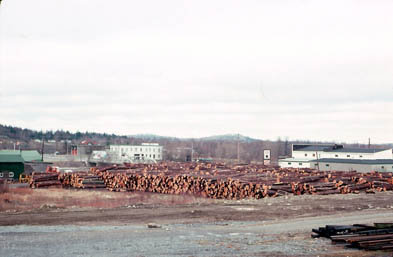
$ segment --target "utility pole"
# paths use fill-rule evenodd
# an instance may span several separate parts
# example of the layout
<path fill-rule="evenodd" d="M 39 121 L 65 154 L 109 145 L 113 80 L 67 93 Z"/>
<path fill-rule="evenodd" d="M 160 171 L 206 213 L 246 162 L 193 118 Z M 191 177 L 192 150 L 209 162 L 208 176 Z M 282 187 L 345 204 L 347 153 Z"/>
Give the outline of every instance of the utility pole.
<path fill-rule="evenodd" d="M 191 153 L 191 162 L 193 162 L 193 150 L 194 152 L 193 147 L 193 142 L 192 140 Z"/>
<path fill-rule="evenodd" d="M 370 150 L 371 143 L 371 139 L 369 137 L 368 142 L 368 147 Z"/>
<path fill-rule="evenodd" d="M 41 153 L 41 160 L 43 163 L 44 157 L 44 135 L 42 138 Z"/>
<path fill-rule="evenodd" d="M 240 162 L 240 145 L 239 138 L 240 140 L 240 135 L 238 132 L 237 143 L 237 158 L 239 164 Z"/>

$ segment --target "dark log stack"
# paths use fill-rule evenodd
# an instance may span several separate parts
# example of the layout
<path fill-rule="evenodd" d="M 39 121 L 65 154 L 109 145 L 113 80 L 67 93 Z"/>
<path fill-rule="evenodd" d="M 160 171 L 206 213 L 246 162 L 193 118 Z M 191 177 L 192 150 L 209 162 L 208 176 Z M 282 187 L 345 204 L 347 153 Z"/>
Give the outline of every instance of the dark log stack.
<path fill-rule="evenodd" d="M 45 173 L 33 172 L 29 182 L 31 188 L 36 188 L 49 187 L 54 186 L 61 187 L 62 184 L 61 183 L 59 180 L 59 173 Z"/>
<path fill-rule="evenodd" d="M 93 174 L 85 172 L 77 172 L 73 173 L 69 173 L 61 175 L 61 180 L 64 187 L 69 187 L 85 189 L 87 189 L 106 188 L 106 186 L 104 182 L 100 176 Z"/>
<path fill-rule="evenodd" d="M 138 191 L 171 194 L 189 194 L 218 199 L 224 199 L 261 198 L 269 196 L 278 196 L 286 194 L 316 194 L 321 195 L 355 193 L 363 192 L 372 193 L 376 191 L 382 191 L 393 190 L 392 173 L 381 173 L 375 172 L 369 173 L 347 172 L 332 171 L 326 172 L 307 169 L 288 169 L 268 168 L 262 165 L 246 165 L 228 166 L 224 164 L 169 163 L 156 164 L 130 164 L 126 166 L 116 166 L 99 169 L 91 168 L 93 173 L 103 179 L 108 189 L 112 191 Z"/>
<path fill-rule="evenodd" d="M 372 225 L 355 224 L 350 226 L 334 225 L 326 225 L 325 227 L 321 227 L 317 229 L 313 229 L 314 234 L 312 234 L 312 237 L 326 237 L 331 239 L 333 243 L 343 243 L 349 247 L 362 249 L 369 250 L 386 250 L 393 251 L 393 223 L 375 223 Z"/>

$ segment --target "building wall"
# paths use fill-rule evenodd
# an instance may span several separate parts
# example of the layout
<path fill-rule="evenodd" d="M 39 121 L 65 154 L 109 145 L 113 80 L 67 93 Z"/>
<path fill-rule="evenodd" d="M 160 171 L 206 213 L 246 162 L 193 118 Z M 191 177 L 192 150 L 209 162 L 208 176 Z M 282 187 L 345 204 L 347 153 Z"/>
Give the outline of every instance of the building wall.
<path fill-rule="evenodd" d="M 379 165 L 365 164 L 360 164 L 342 163 L 320 162 L 319 163 L 319 169 L 323 171 L 348 171 L 369 172 L 373 171 L 388 172 L 392 172 L 393 170 L 393 164 L 383 164 Z M 316 163 L 317 162 L 311 162 L 311 167 L 315 167 Z"/>
<path fill-rule="evenodd" d="M 313 151 L 300 151 L 302 150 L 293 151 L 292 156 L 292 157 L 296 158 L 307 159 L 313 160 L 317 158 L 316 156 L 318 152 L 318 159 L 327 158 L 352 159 L 362 159 L 366 160 L 377 159 L 391 159 L 393 158 L 392 149 L 388 149 L 386 150 L 374 153 L 364 153 L 342 152 L 331 152 L 317 151 L 319 152 Z"/>
<path fill-rule="evenodd" d="M 375 159 L 393 159 L 393 150 L 391 149 L 387 149 L 387 150 L 375 153 Z"/>
<path fill-rule="evenodd" d="M 0 179 L 19 179 L 19 175 L 24 172 L 24 165 L 21 161 L 21 163 L 0 163 Z M 10 178 L 9 174 L 10 175 L 12 176 Z M 12 172 L 11 174 L 8 173 Z"/>
<path fill-rule="evenodd" d="M 128 157 L 132 159 L 136 159 L 145 160 L 152 159 L 158 161 L 162 160 L 163 157 L 162 154 L 163 147 L 158 145 L 110 145 L 110 151 L 114 152 L 120 158 L 124 157 Z"/>
<path fill-rule="evenodd" d="M 292 152 L 292 156 L 293 158 L 297 158 L 313 160 L 317 158 L 317 152 L 315 151 L 301 151 L 297 150 Z M 319 152 L 318 153 L 318 158 L 326 158 L 322 156 L 323 152 L 321 151 Z"/>
<path fill-rule="evenodd" d="M 385 172 L 393 172 L 393 164 L 383 164 L 379 165 L 373 165 L 373 167 L 372 167 L 374 171 Z"/>
<path fill-rule="evenodd" d="M 288 161 L 279 160 L 278 163 L 278 165 L 282 168 L 310 168 L 310 162 L 306 161 L 303 162 L 293 161 L 292 160 Z"/>

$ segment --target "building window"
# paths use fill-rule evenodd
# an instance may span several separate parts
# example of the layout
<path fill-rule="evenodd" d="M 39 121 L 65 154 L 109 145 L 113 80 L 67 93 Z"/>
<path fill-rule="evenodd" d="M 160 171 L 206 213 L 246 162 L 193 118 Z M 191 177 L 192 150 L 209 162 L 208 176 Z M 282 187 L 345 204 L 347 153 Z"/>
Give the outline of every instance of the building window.
<path fill-rule="evenodd" d="M 299 166 L 302 166 L 302 163 L 299 163 Z"/>
<path fill-rule="evenodd" d="M 384 166 L 381 166 L 382 169 L 384 169 Z"/>
<path fill-rule="evenodd" d="M 291 162 L 288 162 L 288 165 L 291 165 Z"/>
<path fill-rule="evenodd" d="M 142 152 L 142 148 L 140 148 L 141 153 Z"/>
<path fill-rule="evenodd" d="M 9 172 L 9 177 L 11 177 L 9 178 L 14 177 L 14 172 Z"/>
<path fill-rule="evenodd" d="M 153 158 L 155 159 L 155 154 L 153 154 Z"/>
<path fill-rule="evenodd" d="M 339 157 L 336 153 L 335 157 Z"/>
<path fill-rule="evenodd" d="M 358 157 L 362 158 L 364 156 L 361 155 Z"/>
<path fill-rule="evenodd" d="M 347 157 L 350 157 L 350 155 L 347 155 Z"/>
<path fill-rule="evenodd" d="M 313 153 L 312 156 L 315 157 L 315 153 Z"/>
<path fill-rule="evenodd" d="M 158 152 L 160 152 L 160 148 L 159 147 Z"/>
<path fill-rule="evenodd" d="M 157 157 L 160 158 L 160 154 L 159 153 Z"/>
<path fill-rule="evenodd" d="M 327 164 L 326 163 L 326 167 L 329 167 L 331 165 Z"/>
<path fill-rule="evenodd" d="M 1 171 L 0 176 L 1 177 L 3 177 L 3 173 Z"/>
<path fill-rule="evenodd" d="M 305 155 L 307 158 L 307 153 Z"/>

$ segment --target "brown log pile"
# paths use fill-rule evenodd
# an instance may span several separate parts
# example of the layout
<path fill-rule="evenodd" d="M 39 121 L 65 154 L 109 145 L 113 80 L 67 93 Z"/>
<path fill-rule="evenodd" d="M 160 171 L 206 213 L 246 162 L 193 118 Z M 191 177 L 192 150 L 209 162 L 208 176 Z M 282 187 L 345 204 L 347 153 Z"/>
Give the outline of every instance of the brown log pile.
<path fill-rule="evenodd" d="M 35 188 L 50 187 L 54 186 L 59 187 L 63 186 L 59 180 L 59 173 L 47 173 L 33 172 L 31 177 L 29 181 L 29 184 L 31 188 Z"/>
<path fill-rule="evenodd" d="M 70 187 L 84 189 L 86 189 L 107 188 L 101 176 L 96 175 L 92 173 L 84 172 L 77 172 L 73 173 L 67 173 L 62 175 L 61 177 L 61 181 L 64 187 Z"/>
<path fill-rule="evenodd" d="M 261 165 L 241 165 L 233 166 L 217 163 L 200 164 L 192 163 L 177 163 L 166 162 L 157 164 L 130 164 L 126 166 L 113 166 L 100 169 L 92 168 L 92 172 L 103 180 L 107 188 L 111 191 L 138 191 L 171 194 L 189 194 L 218 199 L 233 199 L 273 197 L 288 194 L 300 195 L 305 194 L 314 194 L 319 195 L 357 193 L 362 192 L 373 193 L 377 191 L 393 190 L 392 173 L 380 173 L 376 172 L 366 173 L 331 171 L 327 172 L 308 169 L 287 169 L 271 168 Z"/>

